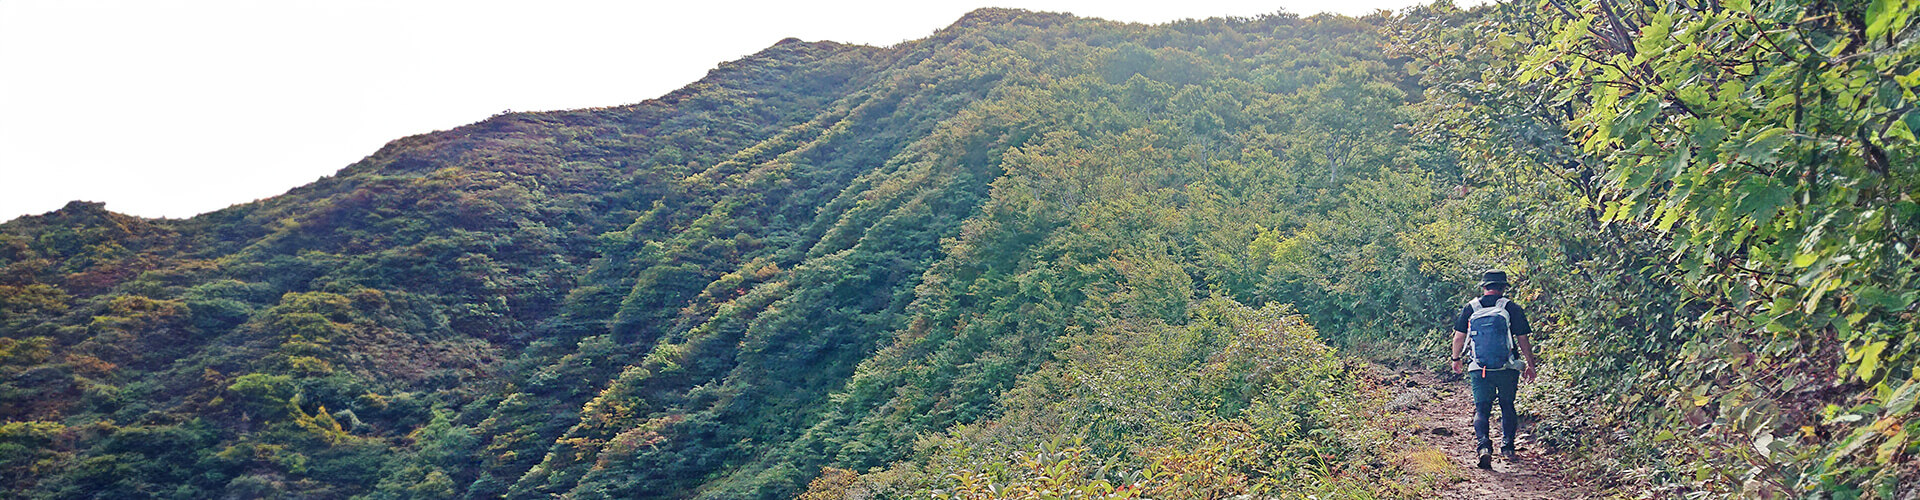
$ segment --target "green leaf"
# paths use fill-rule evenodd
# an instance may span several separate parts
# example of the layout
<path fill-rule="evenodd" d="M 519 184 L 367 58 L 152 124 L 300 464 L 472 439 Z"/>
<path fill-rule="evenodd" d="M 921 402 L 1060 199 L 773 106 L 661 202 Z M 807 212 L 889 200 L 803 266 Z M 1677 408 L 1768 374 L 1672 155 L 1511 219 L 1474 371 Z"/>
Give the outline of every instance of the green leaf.
<path fill-rule="evenodd" d="M 1689 164 L 1692 156 L 1690 147 L 1684 141 L 1676 147 L 1677 151 L 1665 158 L 1662 163 L 1663 170 L 1668 177 L 1677 177 Z"/>
<path fill-rule="evenodd" d="M 1710 97 L 1708 90 L 1705 86 L 1696 84 L 1683 87 L 1676 91 L 1676 98 L 1689 107 L 1698 108 L 1707 108 Z"/>
<path fill-rule="evenodd" d="M 1771 219 L 1778 208 L 1784 205 L 1790 200 L 1792 192 L 1789 188 L 1779 185 L 1770 179 L 1758 182 L 1743 182 L 1740 189 L 1741 193 L 1738 199 L 1735 209 L 1738 214 L 1752 218 L 1755 222 L 1766 223 Z"/>
<path fill-rule="evenodd" d="M 1895 391 L 1887 400 L 1885 407 L 1891 416 L 1903 415 L 1911 412 L 1917 402 L 1920 402 L 1920 382 L 1908 381 Z"/>
<path fill-rule="evenodd" d="M 1881 360 L 1880 356 L 1888 344 L 1884 341 L 1875 341 L 1859 350 L 1859 363 L 1857 374 L 1862 380 L 1871 380 L 1877 370 Z"/>
<path fill-rule="evenodd" d="M 1856 313 L 1846 316 L 1844 325 L 1849 327 L 1857 325 L 1868 315 L 1865 313 Z"/>
<path fill-rule="evenodd" d="M 1904 4 L 1904 0 L 1874 0 L 1869 6 L 1865 15 L 1867 26 L 1865 33 L 1869 40 L 1881 37 L 1891 26 L 1898 13 L 1896 9 Z"/>
<path fill-rule="evenodd" d="M 1920 69 L 1917 69 L 1905 75 L 1897 75 L 1894 77 L 1895 81 L 1906 87 L 1911 88 L 1918 86 L 1920 86 Z"/>
<path fill-rule="evenodd" d="M 1905 139 L 1909 142 L 1920 142 L 1920 137 L 1916 136 L 1912 127 L 1905 119 L 1901 121 L 1896 121 L 1888 130 L 1887 134 L 1892 137 Z M 1914 113 L 1909 113 L 1910 118 Z"/>
<path fill-rule="evenodd" d="M 1601 222 L 1611 222 L 1617 220 L 1616 218 L 1620 211 L 1620 203 L 1617 201 L 1607 203 L 1600 218 Z"/>
<path fill-rule="evenodd" d="M 1660 211 L 1657 225 L 1658 231 L 1665 232 L 1671 231 L 1673 226 L 1683 218 L 1687 214 L 1685 199 L 1686 194 L 1682 193 L 1676 193 L 1674 198 L 1677 203 L 1674 203 Z"/>
<path fill-rule="evenodd" d="M 1783 127 L 1775 127 L 1756 134 L 1750 138 L 1740 152 L 1741 156 L 1748 158 L 1757 163 L 1764 163 L 1772 160 L 1780 148 L 1784 146 L 1789 138 L 1787 129 Z"/>
<path fill-rule="evenodd" d="M 1647 96 L 1641 96 L 1638 109 L 1633 113 L 1622 115 L 1615 122 L 1613 127 L 1617 134 L 1637 133 L 1644 129 L 1651 120 L 1658 115 L 1661 109 L 1661 100 Z"/>
<path fill-rule="evenodd" d="M 1908 435 L 1904 433 L 1894 434 L 1876 449 L 1876 461 L 1881 464 L 1886 464 L 1892 462 L 1899 454 L 1900 450 L 1904 449 L 1908 439 Z"/>
<path fill-rule="evenodd" d="M 1831 289 L 1831 282 L 1819 282 L 1810 287 L 1811 291 L 1803 303 L 1803 311 L 1807 314 L 1812 314 L 1818 307 L 1821 303 L 1821 299 L 1827 291 Z M 1815 268 L 1808 274 L 1817 274 L 1826 266 L 1820 266 Z"/>
<path fill-rule="evenodd" d="M 1662 12 L 1656 12 L 1651 22 L 1646 23 L 1640 35 L 1634 42 L 1636 50 L 1639 53 L 1637 59 L 1642 60 L 1658 52 L 1669 43 L 1668 38 L 1672 28 L 1672 17 Z"/>
<path fill-rule="evenodd" d="M 1720 84 L 1717 99 L 1725 102 L 1728 107 L 1748 100 L 1745 96 L 1746 87 L 1742 81 L 1735 79 Z"/>
<path fill-rule="evenodd" d="M 1697 120 L 1691 140 L 1700 147 L 1702 163 L 1710 163 L 1717 162 L 1719 157 L 1718 147 L 1729 135 L 1728 130 L 1715 118 Z"/>
<path fill-rule="evenodd" d="M 1877 104 L 1884 108 L 1896 108 L 1901 105 L 1903 90 L 1899 84 L 1893 81 L 1883 81 L 1875 93 L 1875 97 L 1878 101 Z"/>

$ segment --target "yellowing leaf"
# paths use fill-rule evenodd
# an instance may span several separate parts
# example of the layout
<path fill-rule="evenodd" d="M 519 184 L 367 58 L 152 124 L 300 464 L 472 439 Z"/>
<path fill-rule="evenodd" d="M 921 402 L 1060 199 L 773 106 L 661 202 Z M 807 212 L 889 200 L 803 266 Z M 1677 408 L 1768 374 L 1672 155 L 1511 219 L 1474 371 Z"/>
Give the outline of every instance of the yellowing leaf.
<path fill-rule="evenodd" d="M 1891 434 L 1891 437 L 1876 450 L 1876 459 L 1878 463 L 1885 464 L 1891 462 L 1900 450 L 1904 449 L 1908 439 L 1908 435 L 1904 433 Z"/>
<path fill-rule="evenodd" d="M 1880 355 L 1887 345 L 1885 341 L 1876 341 L 1860 349 L 1860 357 L 1857 375 L 1864 380 L 1871 380 L 1881 360 Z"/>
<path fill-rule="evenodd" d="M 1888 129 L 1887 134 L 1892 137 L 1905 139 L 1910 142 L 1920 141 L 1916 136 L 1911 127 L 1906 120 L 1894 122 Z M 1909 113 L 1910 117 L 1914 113 Z"/>
<path fill-rule="evenodd" d="M 1865 33 L 1868 39 L 1878 38 L 1894 25 L 1898 18 L 1905 17 L 1903 11 L 1905 0 L 1874 0 L 1869 6 L 1865 14 L 1866 28 Z"/>

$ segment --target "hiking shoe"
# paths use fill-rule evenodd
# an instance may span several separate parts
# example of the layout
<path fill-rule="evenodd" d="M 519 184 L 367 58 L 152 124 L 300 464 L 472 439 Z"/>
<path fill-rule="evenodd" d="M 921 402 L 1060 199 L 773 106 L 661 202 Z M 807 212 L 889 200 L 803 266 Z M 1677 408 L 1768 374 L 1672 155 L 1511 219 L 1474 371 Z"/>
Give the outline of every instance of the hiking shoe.
<path fill-rule="evenodd" d="M 1478 467 L 1482 469 L 1490 470 L 1492 469 L 1491 464 L 1492 450 L 1490 449 L 1482 448 L 1478 450 Z"/>
<path fill-rule="evenodd" d="M 1511 447 L 1507 447 L 1502 450 L 1503 458 L 1510 462 L 1517 461 L 1517 453 L 1515 448 Z"/>

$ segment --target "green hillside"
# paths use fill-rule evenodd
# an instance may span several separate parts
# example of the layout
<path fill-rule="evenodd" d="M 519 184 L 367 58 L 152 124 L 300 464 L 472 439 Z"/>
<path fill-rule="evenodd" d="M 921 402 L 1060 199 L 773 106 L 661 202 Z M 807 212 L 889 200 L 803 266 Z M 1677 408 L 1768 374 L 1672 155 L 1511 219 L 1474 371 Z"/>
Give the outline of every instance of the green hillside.
<path fill-rule="evenodd" d="M 504 115 L 452 130 L 401 139 L 335 175 L 276 197 L 183 220 L 130 218 L 89 202 L 0 224 L 0 477 L 22 498 L 1022 498 L 1433 497 L 1447 477 L 1413 465 L 1374 367 L 1442 368 L 1451 316 L 1484 268 L 1508 268 L 1542 333 L 1543 375 L 1521 395 L 1542 443 L 1581 457 L 1591 487 L 1629 497 L 1774 495 L 1891 498 L 1920 480 L 1914 333 L 1920 109 L 1920 6 L 1905 0 L 1646 5 L 1572 1 L 1462 9 L 1439 5 L 1361 18 L 1278 15 L 1143 25 L 1003 9 L 979 9 L 928 38 L 883 48 L 787 39 L 661 98 L 622 107 Z"/>

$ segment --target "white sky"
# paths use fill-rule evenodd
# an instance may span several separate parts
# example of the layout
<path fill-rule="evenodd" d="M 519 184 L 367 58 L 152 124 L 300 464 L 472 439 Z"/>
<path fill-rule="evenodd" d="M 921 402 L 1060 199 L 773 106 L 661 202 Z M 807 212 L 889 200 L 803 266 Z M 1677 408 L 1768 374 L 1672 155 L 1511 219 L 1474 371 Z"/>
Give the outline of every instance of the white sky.
<path fill-rule="evenodd" d="M 1151 1 L 1049 0 L 583 1 L 363 0 L 183 1 L 0 0 L 0 221 L 55 210 L 71 200 L 104 201 L 110 210 L 142 216 L 181 218 L 277 194 L 333 173 L 397 138 L 476 122 L 504 110 L 529 111 L 620 105 L 657 97 L 698 79 L 717 64 L 756 52 L 786 37 L 885 46 L 929 35 L 977 7 L 1000 6 L 1148 23 L 1229 15 L 1250 16 L 1278 11 L 1358 15 L 1420 3 L 1414 0 L 1159 0 Z"/>

